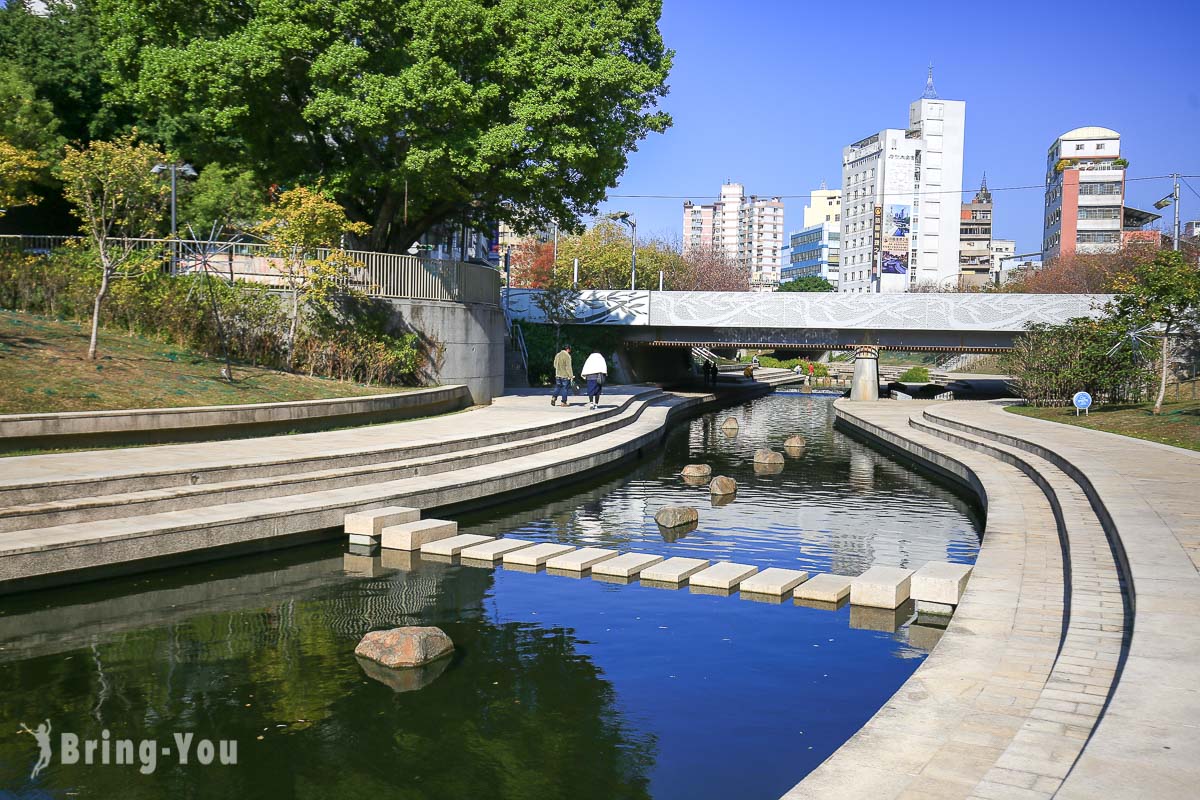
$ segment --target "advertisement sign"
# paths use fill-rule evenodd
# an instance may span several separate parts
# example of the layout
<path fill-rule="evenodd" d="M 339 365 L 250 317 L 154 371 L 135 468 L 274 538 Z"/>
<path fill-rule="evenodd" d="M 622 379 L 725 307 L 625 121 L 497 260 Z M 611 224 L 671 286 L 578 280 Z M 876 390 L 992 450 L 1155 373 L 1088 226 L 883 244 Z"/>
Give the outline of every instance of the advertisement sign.
<path fill-rule="evenodd" d="M 908 268 L 911 232 L 911 206 L 898 204 L 887 205 L 886 214 L 883 220 L 883 233 L 881 243 L 882 257 L 881 262 L 883 274 L 907 274 Z"/>

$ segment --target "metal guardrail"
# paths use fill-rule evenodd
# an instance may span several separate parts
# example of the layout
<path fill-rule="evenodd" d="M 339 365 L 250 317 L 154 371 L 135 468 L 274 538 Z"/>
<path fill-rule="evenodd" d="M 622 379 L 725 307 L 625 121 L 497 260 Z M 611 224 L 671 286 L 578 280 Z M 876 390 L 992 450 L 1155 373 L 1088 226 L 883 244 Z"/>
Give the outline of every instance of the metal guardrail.
<path fill-rule="evenodd" d="M 500 305 L 501 276 L 499 270 L 483 265 L 423 258 L 400 254 L 352 250 L 344 252 L 358 264 L 351 269 L 352 284 L 373 298 L 419 299 Z M 286 287 L 288 283 L 284 260 L 274 255 L 267 244 L 244 242 L 211 242 L 146 238 L 127 240 L 137 252 L 160 251 L 165 258 L 173 247 L 178 248 L 177 269 L 184 274 L 204 269 L 204 264 L 230 279 Z M 23 252 L 45 254 L 75 241 L 83 241 L 78 237 L 30 235 L 0 235 L 0 245 L 14 245 Z M 331 251 L 323 247 L 310 255 L 315 258 L 326 258 Z"/>

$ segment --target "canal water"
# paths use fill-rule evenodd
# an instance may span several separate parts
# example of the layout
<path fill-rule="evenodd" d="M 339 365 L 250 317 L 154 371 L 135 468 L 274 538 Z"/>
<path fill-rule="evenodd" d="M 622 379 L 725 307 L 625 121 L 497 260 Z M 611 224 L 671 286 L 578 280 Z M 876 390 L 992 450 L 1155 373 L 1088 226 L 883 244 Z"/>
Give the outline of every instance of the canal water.
<path fill-rule="evenodd" d="M 741 598 L 408 559 L 396 554 L 378 559 L 349 557 L 339 541 L 0 599 L 0 797 L 243 798 L 777 798 L 854 733 L 917 667 L 937 632 L 897 615 L 753 602 Z M 833 430 L 830 399 L 778 393 L 675 426 L 662 449 L 601 478 L 459 517 L 462 531 L 853 574 L 877 563 L 917 567 L 929 560 L 973 561 L 979 544 L 979 512 L 962 494 Z M 352 651 L 365 631 L 405 624 L 439 624 L 458 645 L 454 657 L 399 691 L 366 675 Z M 707 463 L 740 483 L 735 502 L 714 508 L 704 487 L 687 486 L 677 475 L 687 463 Z M 776 448 L 793 433 L 806 436 L 808 447 L 776 474 L 757 474 L 749 461 L 758 446 Z M 663 534 L 652 519 L 668 503 L 698 507 L 701 524 L 686 535 Z M 99 742 L 91 765 L 62 763 L 60 732 Z M 198 741 L 236 741 L 237 764 L 198 763 Z M 48 720 L 53 730 L 51 763 L 31 779 L 39 751 L 33 736 L 19 731 Z M 133 765 L 101 764 L 105 730 L 110 740 L 134 740 Z M 719 424 L 731 415 L 741 422 L 736 436 L 725 436 Z M 191 734 L 188 763 L 180 763 L 178 737 Z M 138 756 L 142 740 L 154 741 L 152 763 Z"/>

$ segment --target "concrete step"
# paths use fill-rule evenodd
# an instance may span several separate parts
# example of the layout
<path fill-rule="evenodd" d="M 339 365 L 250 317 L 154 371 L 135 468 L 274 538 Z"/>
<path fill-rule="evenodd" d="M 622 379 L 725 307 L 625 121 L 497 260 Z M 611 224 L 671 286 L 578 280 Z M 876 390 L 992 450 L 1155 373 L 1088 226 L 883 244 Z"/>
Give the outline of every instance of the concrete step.
<path fill-rule="evenodd" d="M 81 498 L 217 484 L 388 463 L 424 458 L 523 440 L 578 428 L 622 413 L 634 404 L 663 396 L 660 387 L 630 387 L 636 390 L 612 407 L 538 426 L 505 430 L 480 436 L 472 432 L 467 424 L 462 435 L 400 445 L 390 444 L 388 434 L 398 426 L 420 424 L 413 421 L 377 426 L 379 436 L 366 448 L 360 442 L 351 447 L 330 450 L 328 433 L 263 438 L 263 450 L 242 458 L 229 456 L 228 449 L 235 444 L 243 446 L 252 440 L 162 446 L 127 453 L 128 466 L 113 466 L 110 471 L 106 462 L 103 475 L 62 479 L 0 477 L 0 509 Z M 179 452 L 179 459 L 166 468 L 147 466 L 137 455 L 149 452 Z M 192 456 L 197 453 L 212 454 L 198 465 Z M 286 454 L 265 457 L 261 451 Z"/>
<path fill-rule="evenodd" d="M 0 509 L 0 533 L 81 522 L 196 508 L 211 504 L 216 496 L 223 504 L 354 486 L 432 474 L 490 463 L 570 445 L 617 430 L 637 420 L 649 402 L 665 396 L 660 390 L 642 393 L 618 409 L 582 413 L 579 425 L 510 441 L 435 455 L 383 463 L 189 486 L 165 488 L 15 506 Z"/>
<path fill-rule="evenodd" d="M 435 519 L 426 519 L 408 522 L 383 528 L 381 536 L 381 546 L 385 549 L 412 551 L 421 549 L 425 546 L 438 541 L 457 537 L 458 522 Z M 477 544 L 480 540 L 473 540 L 469 544 Z"/>

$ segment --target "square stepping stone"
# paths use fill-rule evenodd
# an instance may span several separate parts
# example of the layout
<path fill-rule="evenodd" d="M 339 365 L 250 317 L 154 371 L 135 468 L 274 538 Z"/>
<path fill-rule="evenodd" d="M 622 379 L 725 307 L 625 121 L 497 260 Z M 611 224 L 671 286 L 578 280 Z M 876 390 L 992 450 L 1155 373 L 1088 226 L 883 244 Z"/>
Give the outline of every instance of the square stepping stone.
<path fill-rule="evenodd" d="M 689 586 L 694 587 L 701 587 L 726 591 L 731 591 L 737 587 L 740 582 L 758 572 L 758 568 L 754 566 L 729 562 L 717 562 L 717 563 L 694 574 L 689 579 Z"/>
<path fill-rule="evenodd" d="M 849 595 L 852 578 L 831 574 L 819 574 L 794 588 L 794 597 L 798 599 L 815 601 L 836 604 Z"/>
<path fill-rule="evenodd" d="M 448 557 L 456 555 L 463 549 L 491 540 L 495 537 L 477 534 L 461 534 L 455 536 L 424 544 L 420 548 L 422 555 L 444 556 Z"/>
<path fill-rule="evenodd" d="M 785 595 L 797 586 L 807 580 L 809 575 L 807 571 L 778 568 L 768 568 L 743 580 L 739 586 L 739 592 L 781 597 Z"/>
<path fill-rule="evenodd" d="M 345 516 L 344 527 L 351 544 L 366 545 L 378 545 L 384 527 L 420 520 L 420 509 L 405 507 L 387 507 L 363 512 L 353 512 Z"/>
<path fill-rule="evenodd" d="M 873 566 L 864 573 L 851 581 L 850 601 L 852 605 L 856 605 L 887 609 L 895 609 L 909 598 L 911 577 L 915 572 L 907 569 L 883 566 Z"/>
<path fill-rule="evenodd" d="M 558 570 L 581 573 L 604 561 L 614 558 L 619 554 L 616 550 L 587 547 L 566 554 L 549 559 L 546 563 L 547 570 Z"/>
<path fill-rule="evenodd" d="M 404 523 L 383 528 L 381 538 L 382 548 L 417 551 L 425 544 L 454 536 L 458 533 L 458 522 L 432 519 Z"/>
<path fill-rule="evenodd" d="M 552 558 L 576 550 L 575 546 L 553 543 L 542 543 L 506 553 L 503 557 L 503 564 L 508 565 L 535 567 L 542 566 Z"/>
<path fill-rule="evenodd" d="M 910 588 L 912 598 L 920 602 L 926 602 L 953 606 L 959 603 L 964 592 L 972 569 L 970 565 L 941 562 L 929 562 L 922 566 L 912 575 Z"/>
<path fill-rule="evenodd" d="M 641 571 L 664 560 L 663 556 L 630 552 L 596 564 L 590 569 L 594 578 L 602 576 L 626 579 L 631 579 L 639 575 Z"/>
<path fill-rule="evenodd" d="M 460 556 L 463 560 L 484 561 L 493 564 L 502 559 L 504 555 L 510 552 L 532 546 L 533 542 L 524 540 L 503 538 L 492 540 L 466 548 L 460 551 Z"/>
<path fill-rule="evenodd" d="M 679 584 L 687 580 L 693 575 L 710 566 L 710 561 L 702 559 L 681 557 L 672 557 L 643 569 L 638 577 L 643 581 L 650 581 L 669 584 Z"/>

